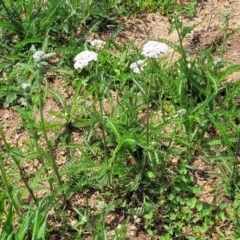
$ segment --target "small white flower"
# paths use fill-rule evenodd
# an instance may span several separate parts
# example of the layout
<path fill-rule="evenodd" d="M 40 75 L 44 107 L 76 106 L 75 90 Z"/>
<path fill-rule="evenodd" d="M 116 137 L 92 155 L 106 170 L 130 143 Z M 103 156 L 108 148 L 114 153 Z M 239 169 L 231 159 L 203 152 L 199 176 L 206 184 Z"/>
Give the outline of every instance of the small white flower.
<path fill-rule="evenodd" d="M 140 73 L 147 64 L 146 61 L 142 60 L 139 60 L 135 62 L 130 65 L 130 70 L 131 68 L 133 72 L 139 74 L 140 74 Z"/>
<path fill-rule="evenodd" d="M 146 57 L 154 58 L 158 58 L 161 53 L 166 53 L 168 49 L 168 46 L 164 43 L 159 42 L 155 41 L 148 41 L 143 47 L 142 51 L 142 55 L 144 55 Z"/>
<path fill-rule="evenodd" d="M 92 61 L 97 61 L 98 54 L 92 51 L 91 51 L 85 50 L 87 51 L 84 51 L 76 55 L 76 57 L 74 59 L 74 68 L 77 69 L 81 69 L 87 66 L 88 66 L 88 64 Z"/>
<path fill-rule="evenodd" d="M 92 40 L 88 40 L 88 41 L 91 45 L 92 46 L 97 48 L 98 49 L 102 49 L 104 47 L 105 43 L 105 42 L 99 39 L 96 39 Z"/>

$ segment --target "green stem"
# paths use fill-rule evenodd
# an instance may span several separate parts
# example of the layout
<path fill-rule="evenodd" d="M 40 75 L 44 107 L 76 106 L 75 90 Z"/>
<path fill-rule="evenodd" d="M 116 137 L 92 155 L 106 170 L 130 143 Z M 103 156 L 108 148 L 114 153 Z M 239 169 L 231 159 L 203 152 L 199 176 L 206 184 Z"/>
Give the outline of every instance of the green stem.
<path fill-rule="evenodd" d="M 45 125 L 45 121 L 43 111 L 44 104 L 43 101 L 43 95 L 41 85 L 41 72 L 39 69 L 38 85 L 40 97 L 39 95 L 39 104 L 40 118 L 43 134 L 45 141 L 46 142 L 49 155 L 50 159 L 52 164 L 53 170 L 57 178 L 59 185 L 62 185 L 62 181 L 60 176 L 53 152 L 52 151 L 51 144 L 48 138 L 46 129 Z"/>
<path fill-rule="evenodd" d="M 187 66 L 187 57 L 186 52 L 183 45 L 183 39 L 180 32 L 180 30 L 177 26 L 176 30 L 178 35 L 181 51 L 181 53 L 184 63 L 184 68 L 188 67 Z"/>
<path fill-rule="evenodd" d="M 34 129 L 30 126 L 31 135 L 33 136 L 33 140 L 37 150 L 39 153 L 42 152 L 41 146 L 39 144 L 37 140 L 37 134 L 35 130 L 34 132 Z M 45 167 L 44 159 L 43 157 L 39 157 L 39 160 L 42 165 L 44 169 L 44 171 L 47 177 L 49 175 L 48 171 L 46 165 Z M 53 188 L 51 180 L 48 181 L 49 183 L 50 190 L 52 193 L 53 189 Z"/>
<path fill-rule="evenodd" d="M 150 119 L 148 118 L 150 118 L 149 114 L 150 116 L 150 110 L 149 112 L 150 104 L 149 100 L 150 90 L 150 82 L 149 84 L 147 94 L 147 102 L 146 117 L 146 145 L 148 150 L 149 144 L 149 125 Z"/>
<path fill-rule="evenodd" d="M 238 175 L 237 174 L 237 168 L 238 160 L 237 158 L 239 153 L 240 145 L 240 132 L 238 129 L 238 138 L 236 146 L 234 159 L 232 173 L 231 180 L 235 185 L 235 183 L 237 180 Z"/>
<path fill-rule="evenodd" d="M 107 144 L 106 137 L 106 133 L 103 121 L 104 121 L 103 114 L 103 106 L 102 101 L 103 100 L 99 99 L 100 108 L 101 120 L 101 127 L 103 135 L 104 151 L 104 156 L 107 162 L 108 165 L 108 153 Z"/>
<path fill-rule="evenodd" d="M 104 118 L 103 101 L 103 92 L 102 94 L 99 90 L 98 82 L 96 81 L 95 80 L 96 92 L 100 107 L 100 111 L 101 125 L 100 125 L 102 132 L 103 136 L 104 152 L 104 158 L 107 163 L 108 168 L 109 166 L 109 159 L 107 146 L 106 133 L 105 127 L 104 124 Z M 108 183 L 110 186 L 111 182 L 111 175 L 108 171 Z M 96 79 L 98 79 L 98 66 L 97 64 L 96 71 Z M 102 79 L 101 80 L 102 82 Z"/>
<path fill-rule="evenodd" d="M 2 164 L 2 157 L 0 160 L 0 170 L 1 174 L 5 187 L 7 191 L 8 196 L 18 216 L 20 216 L 20 211 L 16 202 L 13 197 L 12 193 L 12 189 L 8 181 L 4 167 Z"/>
<path fill-rule="evenodd" d="M 99 100 L 100 107 L 101 121 L 101 128 L 103 136 L 104 152 L 104 158 L 107 163 L 108 168 L 109 166 L 109 162 L 108 151 L 107 146 L 106 133 L 104 123 L 103 105 L 102 102 L 101 97 Z M 111 175 L 108 171 L 107 176 L 108 174 L 108 183 L 110 186 L 111 182 Z"/>
<path fill-rule="evenodd" d="M 150 95 L 151 87 L 153 80 L 153 71 L 154 65 L 153 67 L 154 63 L 152 58 L 151 61 L 152 59 L 152 68 L 151 75 L 150 79 L 148 83 L 147 96 L 147 101 L 146 99 L 147 103 L 146 116 L 146 145 L 148 150 L 149 145 L 149 141 L 150 135 L 149 137 L 150 133 L 149 134 L 150 130 Z"/>
<path fill-rule="evenodd" d="M 16 165 L 19 171 L 20 176 L 22 180 L 28 191 L 35 203 L 37 206 L 37 199 L 35 197 L 33 192 L 28 183 L 28 181 L 26 177 L 25 176 L 26 174 L 24 170 L 22 170 L 22 169 L 19 162 L 15 156 L 11 155 L 11 157 Z M 11 147 L 10 146 L 7 142 L 4 134 L 2 130 L 3 129 L 0 129 L 0 133 L 4 143 L 4 145 L 7 151 L 9 152 L 11 151 Z"/>

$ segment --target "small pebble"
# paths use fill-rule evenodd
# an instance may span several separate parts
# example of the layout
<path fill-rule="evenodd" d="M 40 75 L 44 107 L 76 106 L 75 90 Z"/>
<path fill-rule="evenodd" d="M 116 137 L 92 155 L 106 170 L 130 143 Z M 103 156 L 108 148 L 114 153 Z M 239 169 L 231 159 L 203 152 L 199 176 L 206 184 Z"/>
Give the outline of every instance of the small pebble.
<path fill-rule="evenodd" d="M 61 151 L 60 154 L 62 156 L 66 155 L 65 154 L 65 151 Z"/>
<path fill-rule="evenodd" d="M 137 227 L 133 225 L 131 225 L 130 228 L 131 231 L 136 231 L 137 229 Z"/>
<path fill-rule="evenodd" d="M 131 236 L 135 236 L 136 235 L 135 231 L 130 231 L 129 235 Z"/>
<path fill-rule="evenodd" d="M 15 136 L 15 140 L 19 140 L 20 136 L 21 135 L 16 134 Z"/>
<path fill-rule="evenodd" d="M 136 218 L 134 222 L 138 224 L 141 222 L 141 218 Z"/>
<path fill-rule="evenodd" d="M 8 120 L 10 116 L 9 114 L 5 114 L 4 118 L 6 119 L 4 120 Z"/>

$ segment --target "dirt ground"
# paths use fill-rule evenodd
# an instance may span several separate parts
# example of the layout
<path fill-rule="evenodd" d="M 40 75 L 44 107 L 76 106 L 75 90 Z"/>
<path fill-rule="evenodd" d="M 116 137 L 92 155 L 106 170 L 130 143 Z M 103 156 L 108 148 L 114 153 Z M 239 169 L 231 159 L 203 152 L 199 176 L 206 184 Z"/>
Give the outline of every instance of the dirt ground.
<path fill-rule="evenodd" d="M 224 19 L 220 13 L 229 12 L 233 17 L 229 20 L 228 33 L 240 27 L 240 0 L 209 0 L 207 1 L 201 1 L 197 6 L 198 11 L 197 15 L 191 18 L 182 18 L 184 25 L 191 26 L 196 23 L 199 24 L 193 32 L 187 36 L 183 45 L 188 49 L 195 49 L 202 46 L 211 46 L 216 39 L 222 39 L 223 35 Z M 170 26 L 169 19 L 157 13 L 148 13 L 135 18 L 128 19 L 124 18 L 120 19 L 118 23 L 123 24 L 123 28 L 116 39 L 117 43 L 124 44 L 129 44 L 133 39 L 137 47 L 141 48 L 144 43 L 149 39 L 165 39 L 178 44 L 177 33 L 168 34 Z M 24 143 L 27 139 L 26 133 L 21 129 L 21 120 L 13 108 L 5 109 L 0 109 L 0 120 L 8 142 L 14 145 L 18 145 L 20 148 L 24 148 Z M 237 32 L 229 38 L 225 44 L 225 52 L 222 59 L 236 64 L 240 64 L 240 33 Z M 208 175 L 202 176 L 196 175 L 196 184 L 201 185 L 203 189 L 199 196 L 200 201 L 204 202 L 211 203 L 213 199 L 213 187 L 221 180 L 212 178 Z M 126 228 L 129 235 L 129 240 L 146 240 L 151 238 L 146 235 L 144 231 L 144 220 L 136 216 L 132 219 L 132 223 Z M 59 107 L 50 96 L 47 100 L 45 110 L 45 118 L 49 121 L 56 121 L 55 117 L 49 113 L 51 110 L 60 111 Z M 61 78 L 55 76 L 51 81 L 51 87 L 56 89 L 62 92 L 67 99 L 70 93 L 61 85 Z M 123 219 L 121 215 L 110 215 L 106 217 L 106 223 L 115 227 L 119 227 Z M 200 159 L 197 159 L 193 165 L 197 168 L 206 171 L 218 171 L 217 169 L 213 169 Z M 71 205 L 78 207 L 85 205 L 84 196 L 77 194 L 71 200 Z M 63 150 L 58 149 L 57 159 L 59 166 L 63 165 L 67 160 Z M 100 203 L 98 199 L 99 193 L 95 193 L 90 199 L 90 205 L 96 205 Z M 35 165 L 26 165 L 24 170 L 32 172 L 38 168 L 39 163 L 35 161 Z M 49 224 L 56 227 L 59 224 L 55 218 L 54 219 L 54 212 L 50 214 Z M 110 33 L 103 32 L 96 34 L 92 37 L 97 37 L 106 40 Z M 240 79 L 240 72 L 232 75 L 229 79 L 231 81 Z M 76 220 L 74 215 L 70 214 L 69 218 L 70 224 L 74 224 Z M 82 142 L 79 136 L 76 132 L 75 137 L 76 142 Z M 169 50 L 168 55 L 173 54 L 173 50 Z M 216 52 L 216 57 L 220 57 L 220 52 Z M 58 236 L 52 236 L 52 239 L 59 239 Z M 216 235 L 215 239 L 219 239 Z"/>

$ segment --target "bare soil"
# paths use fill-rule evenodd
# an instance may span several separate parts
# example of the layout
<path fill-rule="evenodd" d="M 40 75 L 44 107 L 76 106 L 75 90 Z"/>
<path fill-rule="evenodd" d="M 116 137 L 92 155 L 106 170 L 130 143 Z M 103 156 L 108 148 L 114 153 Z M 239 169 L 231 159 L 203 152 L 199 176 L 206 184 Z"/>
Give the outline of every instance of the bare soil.
<path fill-rule="evenodd" d="M 229 20 L 228 31 L 229 33 L 240 27 L 240 0 L 221 0 L 209 0 L 207 1 L 201 1 L 197 7 L 198 11 L 196 16 L 182 19 L 184 25 L 191 26 L 194 24 L 199 24 L 185 40 L 184 45 L 190 52 L 194 49 L 204 46 L 205 47 L 211 46 L 217 38 L 220 42 L 223 38 L 224 19 L 220 13 L 229 12 L 234 16 Z M 157 13 L 147 13 L 135 18 L 125 18 L 119 19 L 119 24 L 123 24 L 123 28 L 116 39 L 117 43 L 129 45 L 132 40 L 137 47 L 141 48 L 144 43 L 150 39 L 158 40 L 159 39 L 165 39 L 178 44 L 177 33 L 168 34 L 170 27 L 169 19 Z M 196 159 L 193 164 L 195 168 L 199 170 L 195 175 L 195 184 L 202 186 L 202 192 L 198 195 L 200 202 L 212 203 L 215 192 L 215 187 L 222 181 L 217 177 L 212 177 L 211 173 L 215 173 L 220 172 L 218 168 L 209 165 L 201 159 Z M 21 126 L 21 120 L 14 108 L 4 109 L 0 108 L 0 121 L 3 126 L 3 130 L 6 135 L 6 140 L 13 145 L 17 145 L 24 150 L 25 144 L 28 140 L 26 134 Z M 236 32 L 224 43 L 225 47 L 225 51 L 223 55 L 216 50 L 215 55 L 235 64 L 240 64 L 240 33 Z M 127 225 L 126 233 L 130 236 L 126 239 L 133 240 L 146 240 L 151 239 L 146 233 L 146 224 L 142 218 L 138 216 L 134 216 L 131 220 L 131 224 Z M 106 216 L 106 225 L 110 226 L 109 238 L 114 235 L 114 229 L 119 228 L 125 219 L 123 213 L 114 212 Z M 50 81 L 51 87 L 61 92 L 68 99 L 71 94 L 71 89 L 64 88 L 64 81 L 60 76 L 52 75 Z M 58 105 L 50 95 L 46 102 L 44 110 L 45 120 L 53 122 L 57 119 L 49 112 L 52 110 L 57 111 L 61 111 Z M 70 206 L 82 207 L 86 206 L 85 198 L 82 193 L 74 195 L 69 202 Z M 60 167 L 66 163 L 67 159 L 64 149 L 57 149 L 57 161 Z M 49 216 L 49 225 L 57 230 L 61 225 L 53 210 Z M 101 204 L 100 196 L 100 192 L 94 192 L 90 197 L 89 202 L 90 206 L 96 206 Z M 36 161 L 33 163 L 26 162 L 24 167 L 27 173 L 31 173 L 37 170 L 40 163 Z M 68 221 L 70 225 L 74 225 L 77 221 L 77 217 L 73 211 L 67 210 Z M 107 39 L 111 32 L 105 32 L 94 34 L 104 40 Z M 240 72 L 234 74 L 227 80 L 235 81 L 240 79 Z M 81 134 L 75 131 L 74 136 L 75 141 L 81 143 Z M 226 239 L 228 239 L 232 226 L 225 226 Z M 60 239 L 57 233 L 52 235 L 51 239 Z M 85 234 L 86 239 L 91 239 L 91 232 Z M 216 233 L 211 239 L 220 239 Z M 173 50 L 168 50 L 169 57 L 173 54 Z M 40 117 L 36 116 L 36 120 Z"/>

